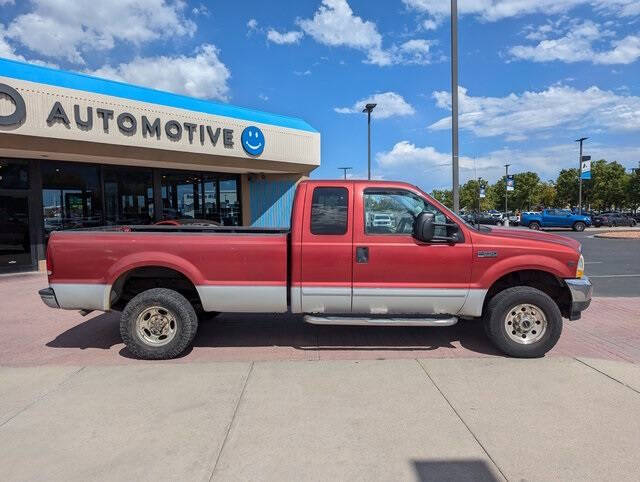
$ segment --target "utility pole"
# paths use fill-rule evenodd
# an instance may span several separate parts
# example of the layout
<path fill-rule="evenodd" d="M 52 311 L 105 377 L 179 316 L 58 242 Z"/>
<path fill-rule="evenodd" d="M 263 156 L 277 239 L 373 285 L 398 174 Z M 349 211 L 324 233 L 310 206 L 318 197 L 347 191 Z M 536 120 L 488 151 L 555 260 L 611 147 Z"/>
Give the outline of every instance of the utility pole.
<path fill-rule="evenodd" d="M 344 174 L 344 180 L 348 179 L 347 178 L 347 171 L 352 169 L 352 167 L 340 167 L 337 169 L 342 170 L 343 170 Z"/>
<path fill-rule="evenodd" d="M 451 82 L 452 104 L 452 181 L 453 209 L 456 214 L 459 213 L 460 202 L 459 195 L 459 153 L 458 130 L 458 30 L 457 7 L 457 0 L 451 0 Z"/>
<path fill-rule="evenodd" d="M 508 213 L 508 205 L 507 207 L 508 201 L 508 171 L 510 164 L 505 164 L 505 222 L 505 226 L 509 226 Z"/>
<path fill-rule="evenodd" d="M 582 162 L 583 146 L 583 142 L 589 138 L 587 137 L 583 137 L 574 141 L 579 143 L 579 167 L 578 171 L 579 183 L 579 214 L 582 214 Z"/>
<path fill-rule="evenodd" d="M 371 114 L 373 110 L 377 104 L 373 103 L 368 103 L 365 107 L 362 112 L 366 112 L 368 119 L 368 180 L 372 179 L 371 178 Z"/>

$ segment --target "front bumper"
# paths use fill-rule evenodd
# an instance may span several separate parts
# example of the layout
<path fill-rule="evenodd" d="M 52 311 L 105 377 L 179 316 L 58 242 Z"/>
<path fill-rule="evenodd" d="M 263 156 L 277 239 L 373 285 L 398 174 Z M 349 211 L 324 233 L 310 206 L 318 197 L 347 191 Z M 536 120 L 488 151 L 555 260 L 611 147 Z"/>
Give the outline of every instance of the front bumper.
<path fill-rule="evenodd" d="M 42 289 L 38 292 L 44 304 L 51 308 L 60 308 L 53 289 L 54 288 L 48 288 Z"/>
<path fill-rule="evenodd" d="M 587 309 L 591 302 L 593 291 L 593 287 L 588 277 L 584 277 L 579 279 L 566 279 L 565 281 L 571 293 L 571 310 L 569 320 L 578 320 L 581 316 L 581 312 Z"/>

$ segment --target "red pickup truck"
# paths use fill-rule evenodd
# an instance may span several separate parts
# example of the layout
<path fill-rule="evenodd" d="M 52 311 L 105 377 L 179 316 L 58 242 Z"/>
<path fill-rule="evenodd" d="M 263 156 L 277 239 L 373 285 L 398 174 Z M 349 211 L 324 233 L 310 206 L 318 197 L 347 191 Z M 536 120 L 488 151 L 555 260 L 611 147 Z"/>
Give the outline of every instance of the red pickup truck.
<path fill-rule="evenodd" d="M 121 311 L 120 333 L 128 349 L 142 359 L 164 359 L 178 356 L 193 342 L 199 319 L 220 312 L 302 313 L 306 322 L 318 324 L 413 326 L 453 326 L 461 318 L 482 319 L 492 342 L 506 354 L 518 357 L 540 357 L 553 347 L 561 334 L 563 317 L 575 321 L 591 302 L 592 286 L 583 273 L 584 263 L 579 242 L 563 236 L 525 230 L 482 227 L 478 230 L 413 185 L 396 182 L 356 181 L 304 181 L 299 184 L 294 200 L 290 230 L 183 225 L 124 226 L 99 229 L 54 232 L 48 241 L 47 256 L 49 287 L 40 291 L 41 298 L 49 307 L 84 310 Z"/>

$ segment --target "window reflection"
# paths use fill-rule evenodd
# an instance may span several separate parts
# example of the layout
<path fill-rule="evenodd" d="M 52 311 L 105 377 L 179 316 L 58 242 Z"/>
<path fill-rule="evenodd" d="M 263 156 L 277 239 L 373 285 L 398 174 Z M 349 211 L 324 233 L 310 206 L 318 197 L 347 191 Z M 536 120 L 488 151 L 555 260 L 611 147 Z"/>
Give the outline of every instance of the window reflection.
<path fill-rule="evenodd" d="M 43 210 L 45 237 L 46 239 L 51 231 L 56 230 L 98 226 L 102 224 L 102 212 L 100 198 L 99 168 L 95 166 L 62 162 L 42 162 Z"/>
<path fill-rule="evenodd" d="M 153 177 L 151 169 L 145 169 L 114 167 L 104 167 L 105 213 L 106 224 L 148 224 L 152 222 L 154 214 L 153 197 Z"/>

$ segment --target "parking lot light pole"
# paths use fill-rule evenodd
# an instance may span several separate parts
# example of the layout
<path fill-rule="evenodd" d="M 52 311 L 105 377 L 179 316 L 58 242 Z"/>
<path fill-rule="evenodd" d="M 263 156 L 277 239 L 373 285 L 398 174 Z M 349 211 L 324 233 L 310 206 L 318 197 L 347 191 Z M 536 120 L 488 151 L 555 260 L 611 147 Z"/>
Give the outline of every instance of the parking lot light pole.
<path fill-rule="evenodd" d="M 452 105 L 452 187 L 453 209 L 456 214 L 459 213 L 460 204 L 459 193 L 459 149 L 458 126 L 458 29 L 457 6 L 457 0 L 451 0 L 451 83 Z"/>
<path fill-rule="evenodd" d="M 344 180 L 348 179 L 347 178 L 347 171 L 352 169 L 352 167 L 340 167 L 337 169 L 342 170 L 343 170 L 344 174 Z"/>
<path fill-rule="evenodd" d="M 362 112 L 366 112 L 368 120 L 368 180 L 372 179 L 371 178 L 371 114 L 373 110 L 377 104 L 375 103 L 368 103 L 365 107 Z"/>
<path fill-rule="evenodd" d="M 507 207 L 508 201 L 508 171 L 510 164 L 505 164 L 505 219 L 505 226 L 509 227 L 508 214 L 508 205 Z"/>
<path fill-rule="evenodd" d="M 578 171 L 579 183 L 579 214 L 582 214 L 582 162 L 583 146 L 583 142 L 589 138 L 587 137 L 583 137 L 574 141 L 579 143 L 579 167 Z"/>

